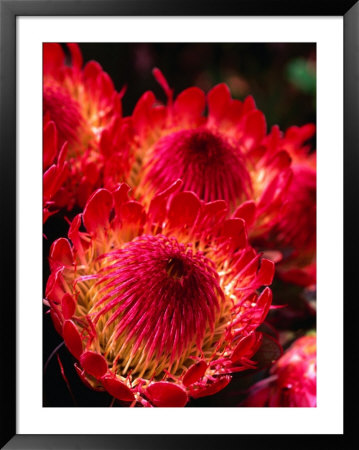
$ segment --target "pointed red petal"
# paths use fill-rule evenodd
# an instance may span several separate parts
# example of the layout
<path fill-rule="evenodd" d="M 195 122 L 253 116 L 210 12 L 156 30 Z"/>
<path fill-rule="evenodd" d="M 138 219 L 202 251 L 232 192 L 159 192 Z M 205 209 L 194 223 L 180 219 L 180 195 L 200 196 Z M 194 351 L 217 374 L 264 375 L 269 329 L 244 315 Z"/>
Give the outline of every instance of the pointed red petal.
<path fill-rule="evenodd" d="M 262 112 L 257 110 L 250 113 L 247 117 L 245 124 L 245 133 L 243 138 L 243 142 L 248 151 L 258 146 L 261 141 L 266 135 L 267 127 L 265 117 Z"/>
<path fill-rule="evenodd" d="M 256 280 L 259 285 L 265 285 L 267 286 L 271 284 L 274 276 L 275 268 L 274 262 L 264 258 L 261 261 L 261 265 L 259 270 L 257 274 L 257 280 Z"/>
<path fill-rule="evenodd" d="M 200 361 L 196 363 L 189 367 L 184 376 L 182 382 L 184 386 L 188 386 L 194 383 L 200 379 L 201 378 L 202 378 L 206 371 L 208 366 L 206 362 L 204 361 Z"/>
<path fill-rule="evenodd" d="M 43 132 L 43 166 L 45 170 L 51 165 L 55 158 L 58 150 L 57 130 L 53 121 L 49 121 L 45 126 Z"/>
<path fill-rule="evenodd" d="M 149 385 L 146 390 L 146 394 L 150 400 L 155 406 L 162 407 L 181 407 L 185 406 L 188 401 L 188 397 L 186 392 L 180 387 L 172 383 L 168 382 L 157 382 Z"/>
<path fill-rule="evenodd" d="M 164 91 L 169 100 L 173 99 L 172 98 L 172 91 L 165 77 L 160 69 L 156 68 L 154 68 L 152 72 L 154 74 L 153 75 Z"/>
<path fill-rule="evenodd" d="M 178 115 L 180 120 L 194 120 L 200 117 L 205 107 L 205 96 L 204 92 L 200 89 L 196 87 L 191 87 L 181 92 L 178 96 L 174 104 L 174 112 Z"/>
<path fill-rule="evenodd" d="M 81 51 L 78 44 L 76 43 L 68 43 L 67 45 L 69 49 L 71 54 L 71 58 L 72 66 L 78 70 L 80 70 L 82 66 L 83 62 Z"/>
<path fill-rule="evenodd" d="M 106 375 L 101 378 L 101 382 L 108 393 L 112 396 L 121 401 L 131 402 L 135 399 L 134 395 L 130 388 L 124 383 L 110 375 Z"/>
<path fill-rule="evenodd" d="M 290 166 L 292 160 L 290 156 L 287 152 L 288 151 L 283 150 L 283 151 L 278 152 L 274 157 L 269 163 L 272 169 L 283 170 Z"/>
<path fill-rule="evenodd" d="M 242 113 L 245 114 L 251 111 L 252 111 L 256 110 L 256 106 L 254 98 L 251 95 L 246 97 L 243 103 Z"/>
<path fill-rule="evenodd" d="M 136 105 L 132 115 L 133 124 L 137 134 L 143 139 L 147 133 L 152 122 L 150 115 L 153 110 L 153 106 L 156 100 L 154 95 L 151 91 L 147 91 L 149 92 L 144 93 Z"/>
<path fill-rule="evenodd" d="M 248 240 L 247 239 L 247 235 L 245 223 L 243 219 L 237 218 L 227 219 L 224 223 L 222 232 L 222 236 L 231 241 L 234 249 L 243 248 L 247 245 Z"/>
<path fill-rule="evenodd" d="M 154 196 L 151 201 L 148 214 L 152 222 L 159 223 L 163 222 L 166 216 L 166 208 L 168 199 L 171 194 L 175 192 L 180 188 L 182 184 L 182 180 L 176 180 L 172 185 L 162 192 Z"/>
<path fill-rule="evenodd" d="M 231 359 L 234 363 L 240 360 L 240 358 L 244 357 L 244 356 L 248 357 L 252 356 L 253 352 L 253 349 L 258 338 L 257 334 L 254 332 L 244 337 L 239 341 L 232 354 Z"/>
<path fill-rule="evenodd" d="M 214 118 L 215 120 L 219 120 L 227 111 L 227 109 L 231 101 L 231 96 L 229 88 L 225 83 L 221 83 L 216 86 L 210 90 L 208 94 L 208 98 L 209 116 Z"/>
<path fill-rule="evenodd" d="M 191 226 L 194 222 L 196 218 L 200 208 L 201 203 L 196 194 L 189 192 L 180 192 L 175 194 L 171 202 L 168 213 L 168 218 L 171 226 L 176 227 L 181 227 L 186 225 Z"/>
<path fill-rule="evenodd" d="M 122 183 L 114 192 L 113 194 L 114 202 L 115 213 L 117 218 L 120 219 L 121 211 L 121 209 L 124 203 L 129 201 L 129 195 L 130 188 L 126 183 Z"/>
<path fill-rule="evenodd" d="M 58 268 L 50 274 L 47 283 L 45 292 L 46 298 L 50 299 L 58 304 L 60 304 L 63 296 L 65 293 L 63 285 L 62 268 Z"/>
<path fill-rule="evenodd" d="M 52 245 L 50 251 L 50 264 L 51 268 L 57 265 L 62 265 L 69 266 L 73 264 L 73 256 L 71 247 L 69 241 L 65 238 L 58 238 Z"/>
<path fill-rule="evenodd" d="M 112 195 L 108 190 L 104 189 L 98 189 L 90 198 L 87 203 L 84 210 L 83 217 L 84 224 L 87 230 L 91 233 L 95 233 L 101 228 L 107 227 L 109 224 L 109 218 L 110 212 L 112 208 L 113 203 L 113 199 Z"/>
<path fill-rule="evenodd" d="M 143 207 L 141 203 L 134 201 L 129 201 L 125 203 L 124 203 L 121 209 L 121 219 L 128 224 L 135 224 L 139 223 L 140 224 L 144 223 L 145 219 L 145 215 Z"/>
<path fill-rule="evenodd" d="M 69 295 L 71 294 L 66 293 L 63 297 L 61 303 L 62 313 L 64 317 L 65 320 L 70 319 L 71 319 L 75 312 L 76 308 L 76 301 L 73 296 Z"/>
<path fill-rule="evenodd" d="M 270 308 L 272 301 L 272 292 L 270 288 L 266 287 L 262 292 L 258 298 L 256 303 L 256 307 L 261 309 L 263 310 L 261 318 L 262 323 L 263 322 Z"/>
<path fill-rule="evenodd" d="M 65 56 L 60 44 L 56 43 L 43 43 L 43 70 L 45 74 L 50 72 L 50 73 L 59 68 L 63 64 Z"/>
<path fill-rule="evenodd" d="M 200 398 L 206 396 L 213 395 L 223 389 L 228 385 L 232 378 L 232 377 L 227 375 L 221 378 L 219 378 L 210 385 L 209 385 L 203 389 L 199 390 L 196 390 L 191 392 L 191 396 L 194 398 Z"/>
<path fill-rule="evenodd" d="M 107 373 L 107 362 L 103 356 L 95 352 L 91 351 L 87 351 L 82 354 L 80 360 L 81 365 L 87 373 L 97 378 L 100 378 Z"/>
<path fill-rule="evenodd" d="M 241 204 L 236 210 L 233 215 L 233 217 L 238 218 L 242 218 L 246 223 L 247 227 L 251 226 L 254 220 L 256 211 L 256 206 L 254 202 L 255 201 L 250 200 Z"/>
<path fill-rule="evenodd" d="M 85 66 L 83 72 L 85 83 L 88 84 L 88 87 L 95 87 L 97 81 L 98 75 L 102 72 L 102 68 L 100 64 L 94 61 L 89 61 Z"/>
<path fill-rule="evenodd" d="M 77 328 L 72 320 L 66 320 L 63 325 L 63 329 L 62 332 L 65 343 L 70 352 L 78 359 L 79 359 L 82 353 L 82 340 Z"/>

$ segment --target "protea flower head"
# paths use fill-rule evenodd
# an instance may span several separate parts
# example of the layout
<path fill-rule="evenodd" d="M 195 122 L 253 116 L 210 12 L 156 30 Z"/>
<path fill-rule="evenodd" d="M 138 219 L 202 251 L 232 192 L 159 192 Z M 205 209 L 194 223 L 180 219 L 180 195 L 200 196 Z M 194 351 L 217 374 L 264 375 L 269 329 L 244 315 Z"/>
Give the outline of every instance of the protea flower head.
<path fill-rule="evenodd" d="M 116 172 L 119 181 L 129 164 L 128 151 L 128 126 L 122 116 L 122 109 L 121 100 L 123 93 L 119 93 L 115 90 L 112 80 L 97 62 L 93 61 L 88 62 L 84 67 L 81 52 L 77 44 L 69 43 L 67 47 L 70 54 L 70 65 L 66 64 L 66 55 L 60 44 L 54 43 L 44 43 L 43 48 L 43 110 L 45 118 L 50 119 L 55 122 L 58 132 L 60 144 L 68 141 L 68 149 L 67 158 L 71 164 L 71 175 L 68 190 L 74 201 L 68 205 L 69 210 L 75 201 L 82 207 L 94 189 L 102 185 L 103 172 L 105 163 L 109 158 L 113 158 L 117 165 Z"/>
<path fill-rule="evenodd" d="M 290 127 L 281 140 L 279 145 L 289 153 L 292 159 L 293 178 L 284 200 L 280 218 L 274 230 L 274 241 L 277 248 L 287 248 L 287 255 L 278 266 L 278 272 L 282 278 L 300 285 L 308 286 L 315 285 L 316 281 L 316 153 L 311 151 L 311 147 L 305 143 L 315 132 L 315 126 L 310 123 L 302 127 Z"/>
<path fill-rule="evenodd" d="M 316 407 L 316 338 L 315 334 L 310 334 L 296 340 L 291 346 L 277 361 L 270 371 L 271 375 L 265 379 L 252 386 L 248 397 L 243 404 L 243 406 L 261 407 L 267 406 L 280 407 Z"/>
<path fill-rule="evenodd" d="M 183 406 L 191 399 L 213 394 L 224 388 L 230 382 L 232 373 L 255 367 L 251 358 L 260 346 L 261 334 L 256 329 L 263 321 L 271 305 L 271 289 L 267 286 L 271 283 L 274 271 L 274 264 L 255 252 L 248 244 L 244 220 L 237 218 L 227 218 L 227 207 L 225 201 L 203 202 L 192 192 L 180 192 L 181 182 L 177 181 L 167 189 L 154 196 L 147 207 L 129 198 L 129 187 L 123 183 L 114 192 L 100 188 L 89 199 L 82 214 L 76 216 L 70 226 L 68 239 L 61 238 L 53 243 L 50 254 L 51 274 L 47 283 L 45 304 L 49 305 L 54 324 L 72 354 L 78 361 L 75 366 L 82 379 L 94 389 L 104 389 L 118 400 L 150 406 Z"/>
<path fill-rule="evenodd" d="M 67 143 L 65 143 L 61 146 L 58 145 L 58 139 L 56 126 L 53 121 L 48 121 L 44 124 L 43 135 L 43 217 L 43 223 L 45 223 L 49 216 L 55 213 L 57 208 L 61 207 L 61 192 L 63 184 L 69 176 L 69 169 L 67 161 L 66 162 Z"/>
<path fill-rule="evenodd" d="M 132 116 L 132 120 L 135 137 L 134 149 L 135 161 L 129 183 L 133 186 L 137 186 L 137 192 L 146 198 L 162 190 L 178 178 L 183 180 L 182 190 L 191 190 L 202 200 L 206 202 L 225 200 L 233 213 L 240 204 L 241 208 L 236 215 L 246 220 L 252 234 L 263 233 L 272 227 L 276 220 L 291 178 L 290 158 L 287 152 L 273 145 L 274 138 L 266 136 L 266 121 L 263 113 L 257 109 L 253 99 L 250 95 L 243 102 L 233 99 L 226 84 L 220 84 L 211 89 L 207 95 L 199 88 L 193 87 L 186 89 L 173 100 L 173 92 L 159 69 L 155 69 L 153 73 L 165 91 L 167 98 L 167 105 L 160 104 L 151 91 L 145 93 L 137 103 Z M 275 126 L 273 133 L 279 132 Z M 203 114 L 207 107 L 208 115 Z"/>

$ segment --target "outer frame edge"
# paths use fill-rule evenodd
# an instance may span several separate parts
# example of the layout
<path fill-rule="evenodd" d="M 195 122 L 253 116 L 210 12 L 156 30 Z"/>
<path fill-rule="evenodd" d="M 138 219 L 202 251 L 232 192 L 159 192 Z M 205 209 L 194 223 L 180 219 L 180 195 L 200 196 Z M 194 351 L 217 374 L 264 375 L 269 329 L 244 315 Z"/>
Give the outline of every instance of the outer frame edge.
<path fill-rule="evenodd" d="M 15 408 L 16 398 L 15 381 L 16 377 L 15 362 L 15 321 L 16 317 L 15 298 L 16 286 L 15 282 L 16 228 L 15 185 L 16 163 L 16 122 L 15 109 L 16 105 L 15 84 L 16 62 L 15 57 L 16 35 L 16 16 L 27 15 L 108 15 L 111 8 L 118 9 L 114 0 L 60 1 L 50 1 L 0 0 L 0 22 L 1 26 L 0 45 L 1 58 L 0 149 L 0 166 L 1 210 L 6 212 L 6 220 L 2 222 L 3 232 L 7 238 L 1 241 L 1 250 L 8 258 L 2 272 L 5 283 L 3 294 L 5 309 L 1 310 L 8 319 L 1 328 L 1 336 L 7 345 L 1 345 L 2 361 L 6 361 L 6 369 L 1 372 L 3 389 L 1 393 L 3 416 L 0 444 L 6 449 L 29 448 L 39 449 L 58 448 L 73 448 L 73 444 L 85 449 L 98 448 L 98 443 L 105 444 L 102 448 L 126 448 L 131 449 L 150 448 L 147 444 L 154 444 L 156 449 L 165 448 L 159 442 L 163 439 L 163 444 L 168 445 L 165 438 L 171 438 L 171 448 L 184 448 L 174 446 L 174 440 L 185 436 L 132 436 L 120 435 L 108 436 L 16 435 L 16 421 Z M 301 2 L 312 6 L 312 15 L 344 15 L 344 60 L 345 64 L 344 89 L 344 140 L 345 216 L 344 233 L 354 239 L 357 245 L 358 215 L 353 207 L 354 193 L 349 196 L 357 181 L 357 168 L 359 168 L 359 154 L 355 152 L 354 145 L 358 143 L 359 129 L 358 125 L 359 113 L 358 95 L 359 91 L 358 75 L 359 71 L 358 45 L 359 27 L 359 6 L 356 0 L 349 1 L 335 2 L 337 6 L 333 7 L 333 2 L 322 2 L 317 6 L 311 2 Z M 346 292 L 351 291 L 355 280 L 354 266 L 350 271 L 349 256 L 354 243 L 346 239 L 344 243 L 346 272 L 344 278 Z M 354 304 L 345 303 L 345 319 L 347 323 L 345 341 L 351 340 L 354 327 Z M 135 12 L 132 6 L 125 12 L 126 5 L 130 5 L 130 0 L 124 0 L 121 7 L 122 15 L 159 15 L 158 10 Z M 355 363 L 348 358 L 348 351 L 345 351 L 345 379 L 351 383 L 354 379 Z M 255 14 L 242 9 L 242 15 L 296 15 L 292 7 L 291 12 L 279 13 L 276 8 L 266 14 L 257 5 Z M 313 445 L 308 446 L 309 441 L 298 435 L 295 441 L 302 446 L 306 440 L 307 448 L 317 448 L 318 440 L 311 438 Z M 195 13 L 192 15 L 228 15 L 216 13 L 213 5 L 218 9 L 218 3 L 208 0 L 212 12 L 208 14 Z M 268 439 L 268 436 L 244 436 L 240 437 L 242 443 L 251 439 Z M 173 12 L 177 7 L 172 1 L 170 9 L 162 15 L 179 15 Z M 345 431 L 353 431 L 354 417 L 345 425 Z M 332 449 L 338 444 L 338 436 L 332 436 L 330 440 Z M 299 15 L 309 15 L 304 12 L 301 3 Z M 237 15 L 238 6 L 232 10 L 232 15 Z M 345 402 L 353 401 L 345 394 Z M 143 4 L 144 0 L 136 0 L 138 5 Z M 157 1 L 160 5 L 164 5 L 163 0 Z M 183 446 L 183 440 L 179 439 L 178 443 Z M 270 436 L 275 440 L 280 436 Z M 228 439 L 232 439 L 233 435 L 228 435 Z M 215 444 L 215 435 L 211 439 Z M 295 444 L 293 448 L 300 448 Z M 99 12 L 102 4 L 102 13 Z"/>

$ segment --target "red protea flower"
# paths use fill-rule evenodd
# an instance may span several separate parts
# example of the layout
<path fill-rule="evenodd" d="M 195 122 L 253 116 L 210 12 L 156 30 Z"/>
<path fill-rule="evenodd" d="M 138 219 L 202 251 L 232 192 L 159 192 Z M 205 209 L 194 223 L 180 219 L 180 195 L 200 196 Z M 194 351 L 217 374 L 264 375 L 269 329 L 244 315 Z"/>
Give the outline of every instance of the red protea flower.
<path fill-rule="evenodd" d="M 103 184 L 102 180 L 105 161 L 112 157 L 117 163 L 116 173 L 119 181 L 130 164 L 127 139 L 129 134 L 128 126 L 122 118 L 121 93 L 116 92 L 111 79 L 98 63 L 94 61 L 90 61 L 83 67 L 82 55 L 77 44 L 67 44 L 71 59 L 71 65 L 66 65 L 66 57 L 61 45 L 54 43 L 43 45 L 43 109 L 44 115 L 54 121 L 58 130 L 60 143 L 68 142 L 68 154 L 67 158 L 71 164 L 71 176 L 68 190 L 79 205 L 83 205 L 95 188 Z"/>
<path fill-rule="evenodd" d="M 60 147 L 58 143 L 57 129 L 53 121 L 49 121 L 44 124 L 43 135 L 43 210 L 43 223 L 45 223 L 49 216 L 55 213 L 59 205 L 58 199 L 61 195 L 61 190 L 63 185 L 69 174 L 68 164 L 66 160 L 67 144 L 65 143 Z"/>
<path fill-rule="evenodd" d="M 284 200 L 281 216 L 274 230 L 275 236 L 275 245 L 287 248 L 287 255 L 278 266 L 278 272 L 283 279 L 305 286 L 314 285 L 316 281 L 316 153 L 311 151 L 310 146 L 304 143 L 315 134 L 315 125 L 309 124 L 302 127 L 290 127 L 281 140 L 279 146 L 289 152 L 292 159 L 293 178 Z"/>
<path fill-rule="evenodd" d="M 51 274 L 46 287 L 46 300 L 57 331 L 62 335 L 69 350 L 79 362 L 75 366 L 82 379 L 94 389 L 104 389 L 117 399 L 149 406 L 184 406 L 190 397 L 196 398 L 213 394 L 224 388 L 230 381 L 232 373 L 255 367 L 255 363 L 250 359 L 260 345 L 261 334 L 255 330 L 263 321 L 271 305 L 271 290 L 267 287 L 261 293 L 258 289 L 271 283 L 274 271 L 273 263 L 258 254 L 248 245 L 244 220 L 237 218 L 226 219 L 227 208 L 224 201 L 204 203 L 192 192 L 176 192 L 182 185 L 178 180 L 168 189 L 154 197 L 146 210 L 139 202 L 130 200 L 128 196 L 129 187 L 123 184 L 114 191 L 99 189 L 89 199 L 82 214 L 75 217 L 69 229 L 69 240 L 61 238 L 53 243 L 50 254 Z M 82 224 L 87 231 L 79 231 Z"/>
<path fill-rule="evenodd" d="M 249 396 L 243 404 L 243 406 L 262 407 L 266 406 L 283 407 L 316 407 L 316 336 L 312 334 L 303 337 L 295 341 L 292 345 L 275 364 L 271 369 L 271 376 L 255 384 L 250 390 Z"/>
<path fill-rule="evenodd" d="M 290 158 L 286 152 L 273 145 L 273 139 L 266 138 L 266 121 L 262 112 L 258 110 L 252 97 L 247 97 L 243 102 L 232 99 L 229 89 L 226 84 L 218 84 L 206 96 L 202 90 L 196 87 L 190 87 L 179 94 L 174 101 L 171 89 L 160 71 L 155 68 L 154 75 L 166 92 L 168 101 L 166 105 L 161 105 L 152 92 L 146 92 L 138 102 L 131 117 L 136 139 L 135 151 L 136 162 L 133 168 L 130 184 L 137 187 L 137 192 L 146 198 L 163 189 L 178 178 L 183 180 L 182 190 L 191 190 L 202 200 L 208 202 L 224 200 L 228 203 L 232 212 L 244 202 L 236 216 L 246 218 L 248 225 L 255 224 L 251 230 L 251 234 L 263 233 L 272 227 L 275 222 L 291 177 Z M 208 115 L 202 115 L 207 107 Z"/>

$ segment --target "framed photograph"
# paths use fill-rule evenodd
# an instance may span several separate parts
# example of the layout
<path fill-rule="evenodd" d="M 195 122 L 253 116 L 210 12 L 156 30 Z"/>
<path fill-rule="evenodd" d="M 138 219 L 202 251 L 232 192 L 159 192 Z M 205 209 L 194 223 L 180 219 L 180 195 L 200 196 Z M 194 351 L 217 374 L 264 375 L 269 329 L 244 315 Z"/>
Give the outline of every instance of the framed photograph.
<path fill-rule="evenodd" d="M 358 112 L 358 4 L 354 1 L 314 4 L 305 1 L 291 9 L 280 2 L 197 3 L 150 1 L 1 1 L 1 158 L 4 222 L 4 300 L 2 402 L 6 420 L 2 423 L 1 444 L 9 448 L 197 448 L 203 442 L 211 448 L 232 445 L 306 446 L 312 448 L 325 440 L 327 446 L 346 448 L 355 421 L 344 413 L 344 356 L 346 390 L 345 407 L 350 408 L 350 389 L 353 378 L 353 302 L 344 304 L 344 280 L 348 292 L 356 275 L 348 267 L 344 274 L 344 245 L 347 257 L 355 250 L 356 222 L 354 186 Z M 347 337 L 344 351 L 344 317 Z M 343 245 L 344 232 L 351 236 Z"/>

